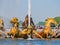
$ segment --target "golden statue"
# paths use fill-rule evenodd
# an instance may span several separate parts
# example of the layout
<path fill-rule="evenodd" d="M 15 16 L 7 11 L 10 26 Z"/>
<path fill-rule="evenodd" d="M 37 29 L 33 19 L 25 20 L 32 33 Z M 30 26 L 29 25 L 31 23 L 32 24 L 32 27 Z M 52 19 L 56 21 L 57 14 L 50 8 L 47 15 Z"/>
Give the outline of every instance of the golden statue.
<path fill-rule="evenodd" d="M 56 27 L 57 23 L 54 19 L 55 18 L 47 18 L 45 21 L 45 25 L 43 31 L 43 32 L 46 36 L 46 38 L 48 38 L 48 34 L 54 35 L 54 32 L 52 32 L 51 25 L 52 24 L 54 24 Z"/>
<path fill-rule="evenodd" d="M 19 20 L 15 17 L 12 18 L 10 22 L 12 23 L 13 27 L 11 29 L 9 34 L 13 36 L 14 37 L 27 39 L 28 37 L 28 35 L 34 36 L 32 35 L 34 34 L 38 37 L 42 39 L 45 37 L 48 38 L 48 36 L 50 33 L 53 37 L 54 33 L 53 31 L 52 33 L 51 24 L 57 25 L 57 22 L 52 18 L 47 18 L 45 21 L 45 23 L 43 31 L 39 34 L 36 30 L 36 29 L 33 28 L 34 24 L 33 23 L 29 25 L 31 26 L 28 26 L 28 15 L 25 19 L 25 20 L 22 25 L 23 27 L 22 31 L 19 31 L 18 24 L 19 26 L 18 21 Z"/>
<path fill-rule="evenodd" d="M 23 29 L 27 28 L 28 26 L 28 20 L 29 22 L 28 18 L 28 14 L 25 18 L 25 19 L 22 25 Z M 31 17 L 30 18 L 30 24 L 32 27 L 33 29 L 35 27 L 34 23 Z"/>
<path fill-rule="evenodd" d="M 10 31 L 9 34 L 9 35 L 13 35 L 12 36 L 17 38 L 18 36 L 19 38 L 19 34 L 18 23 L 18 19 L 15 17 L 13 17 L 10 22 L 11 22 L 13 26 Z"/>
<path fill-rule="evenodd" d="M 35 34 L 39 36 L 41 38 L 43 37 L 37 33 L 35 27 L 34 23 L 33 22 L 31 17 L 30 20 L 30 27 L 28 24 L 28 14 L 25 18 L 25 20 L 22 25 L 23 29 L 20 33 L 21 36 L 22 34 L 22 37 L 25 37 L 28 38 L 28 35 L 31 35 L 31 39 L 34 33 Z M 24 36 L 24 35 L 25 35 L 26 36 Z"/>
<path fill-rule="evenodd" d="M 27 38 L 29 37 L 27 36 L 31 34 L 31 28 L 34 28 L 35 25 L 34 24 L 32 18 L 30 18 L 30 26 L 32 27 L 29 27 L 28 23 L 29 19 L 28 21 L 28 14 L 25 18 L 25 19 L 22 25 L 23 28 L 21 32 L 20 33 L 20 37 L 22 34 L 22 37 Z"/>
<path fill-rule="evenodd" d="M 0 30 L 4 31 L 4 23 L 2 19 L 0 19 Z"/>
<path fill-rule="evenodd" d="M 45 23 L 44 28 L 42 32 L 37 32 L 41 37 L 46 38 L 48 39 L 48 35 L 51 35 L 52 37 L 56 35 L 55 34 L 53 31 L 52 33 L 51 24 L 54 24 L 56 27 L 57 23 L 54 19 L 55 18 L 47 18 L 45 21 Z M 38 37 L 40 36 L 36 35 L 37 38 L 40 38 Z"/>

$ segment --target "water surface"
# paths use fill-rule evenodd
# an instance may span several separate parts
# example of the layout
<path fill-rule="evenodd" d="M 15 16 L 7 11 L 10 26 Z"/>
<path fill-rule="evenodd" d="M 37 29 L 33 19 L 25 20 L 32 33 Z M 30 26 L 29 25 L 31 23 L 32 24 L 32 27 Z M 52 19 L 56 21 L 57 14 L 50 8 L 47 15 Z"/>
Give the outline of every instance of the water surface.
<path fill-rule="evenodd" d="M 27 40 L 15 39 L 0 39 L 0 45 L 60 45 L 60 39 L 57 39 L 53 40 L 55 39 L 49 40 Z"/>

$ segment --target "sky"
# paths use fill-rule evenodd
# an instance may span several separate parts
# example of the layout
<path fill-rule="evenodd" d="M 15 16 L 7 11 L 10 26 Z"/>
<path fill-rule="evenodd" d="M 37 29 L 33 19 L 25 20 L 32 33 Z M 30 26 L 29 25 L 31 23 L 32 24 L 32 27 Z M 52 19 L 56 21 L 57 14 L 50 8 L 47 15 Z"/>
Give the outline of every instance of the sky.
<path fill-rule="evenodd" d="M 60 16 L 60 0 L 31 0 L 31 17 L 32 17 L 35 24 L 39 22 L 39 21 L 43 21 L 47 18 L 49 17 L 53 17 Z M 20 20 L 24 20 L 25 17 L 28 13 L 28 0 L 0 0 L 0 16 L 4 17 L 5 18 L 9 18 L 9 19 L 13 17 L 16 17 Z"/>

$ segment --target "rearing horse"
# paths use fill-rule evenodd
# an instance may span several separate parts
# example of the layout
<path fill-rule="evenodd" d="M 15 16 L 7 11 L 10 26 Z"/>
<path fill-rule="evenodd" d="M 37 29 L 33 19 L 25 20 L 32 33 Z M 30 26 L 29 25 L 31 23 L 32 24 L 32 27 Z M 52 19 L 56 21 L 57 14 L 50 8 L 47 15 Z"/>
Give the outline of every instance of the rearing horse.
<path fill-rule="evenodd" d="M 10 22 L 12 23 L 13 27 L 11 29 L 9 34 L 15 37 L 18 37 L 19 33 L 18 24 L 18 19 L 15 17 L 13 17 Z"/>
<path fill-rule="evenodd" d="M 55 18 L 47 18 L 45 21 L 45 25 L 43 31 L 43 32 L 46 36 L 46 38 L 48 38 L 48 34 L 52 34 L 53 35 L 52 29 L 51 28 L 51 24 L 54 24 L 56 27 L 57 23 L 54 19 Z"/>

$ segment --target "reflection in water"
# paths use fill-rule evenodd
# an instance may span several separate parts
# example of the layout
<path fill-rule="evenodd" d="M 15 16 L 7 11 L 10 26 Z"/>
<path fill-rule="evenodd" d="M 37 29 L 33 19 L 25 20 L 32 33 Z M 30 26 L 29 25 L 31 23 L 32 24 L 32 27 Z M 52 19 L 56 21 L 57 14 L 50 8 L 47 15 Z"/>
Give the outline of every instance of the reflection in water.
<path fill-rule="evenodd" d="M 0 39 L 0 45 L 59 45 L 60 44 L 60 40 L 57 39 L 57 40 L 52 39 L 54 40 L 26 40 L 14 39 Z"/>

